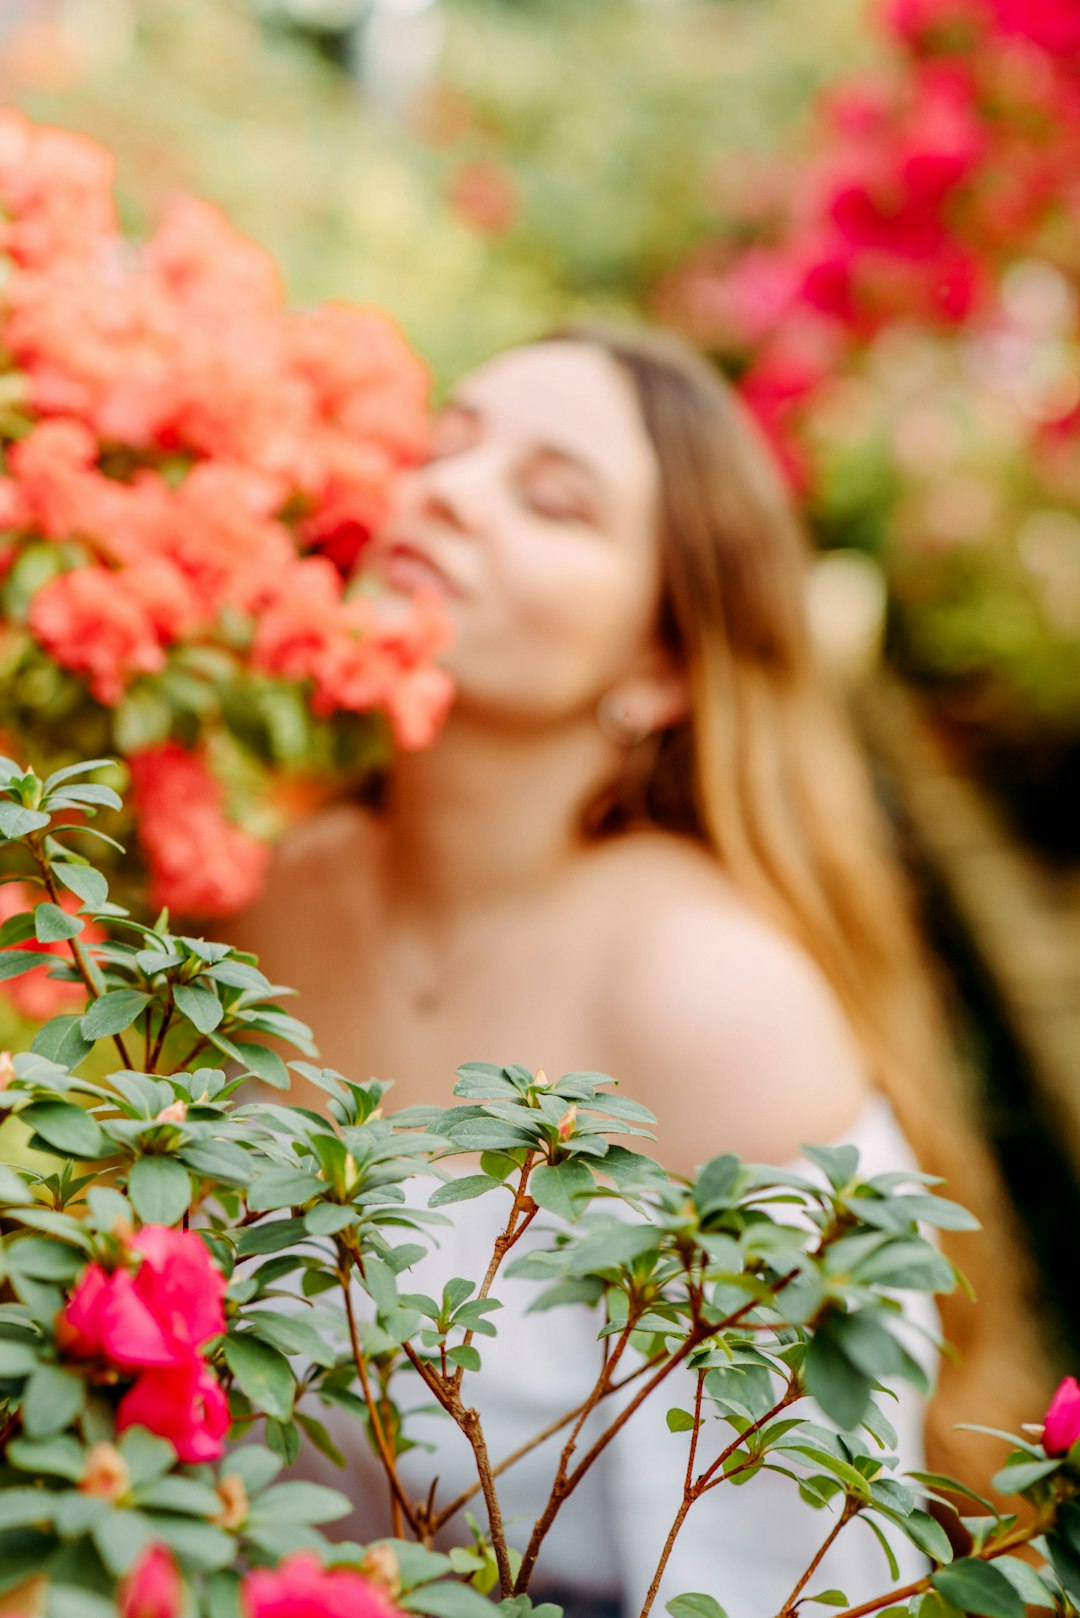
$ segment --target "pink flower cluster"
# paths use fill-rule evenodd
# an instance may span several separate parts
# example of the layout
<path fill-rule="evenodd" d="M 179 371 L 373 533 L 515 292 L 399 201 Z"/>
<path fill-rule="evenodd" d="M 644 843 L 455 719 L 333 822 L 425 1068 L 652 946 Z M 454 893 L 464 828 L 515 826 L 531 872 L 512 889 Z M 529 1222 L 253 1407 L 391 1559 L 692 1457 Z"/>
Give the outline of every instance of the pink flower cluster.
<path fill-rule="evenodd" d="M 786 459 L 797 485 L 812 476 L 800 434 L 816 392 L 885 327 L 899 323 L 945 331 L 994 317 L 1001 269 L 1023 248 L 1056 261 L 1064 251 L 1070 273 L 1080 269 L 1074 244 L 1080 227 L 1080 14 L 1074 0 L 883 0 L 879 14 L 890 52 L 881 69 L 844 83 L 823 98 L 821 139 L 807 162 L 789 168 L 774 219 L 757 219 L 757 240 L 718 272 L 706 259 L 687 268 L 669 294 L 700 340 L 749 358 L 743 381 L 744 394 Z"/>
<path fill-rule="evenodd" d="M 241 1604 L 244 1618 L 398 1618 L 398 1611 L 380 1586 L 349 1568 L 324 1568 L 312 1552 L 298 1552 L 285 1559 L 277 1569 L 261 1569 L 248 1573 L 241 1584 Z M 185 1609 L 184 1587 L 174 1558 L 168 1549 L 155 1543 L 144 1551 L 121 1586 L 119 1602 L 119 1618 L 180 1618 Z"/>
<path fill-rule="evenodd" d="M 51 546 L 56 565 L 11 631 L 78 679 L 96 704 L 114 710 L 137 682 L 160 678 L 192 648 L 240 681 L 283 677 L 308 683 L 314 714 L 382 713 L 401 747 L 430 743 L 450 701 L 448 682 L 432 661 L 444 638 L 430 603 L 385 623 L 372 604 L 346 601 L 346 581 L 386 504 L 393 477 L 421 451 L 426 433 L 427 372 L 389 320 L 376 310 L 336 303 L 298 312 L 286 308 L 274 263 L 211 206 L 189 198 L 177 200 L 148 241 L 137 245 L 121 236 L 112 197 L 112 160 L 95 142 L 0 110 L 0 382 L 5 406 L 0 429 L 0 580 L 26 545 Z M 205 776 L 197 793 L 202 875 L 190 873 L 196 831 L 180 824 L 190 805 L 145 785 L 181 771 L 176 749 L 139 771 L 158 818 L 144 843 L 157 897 L 178 910 L 220 914 L 253 898 L 267 861 L 229 821 L 202 762 L 188 768 Z M 297 633 L 308 634 L 309 656 L 297 653 Z"/>
<path fill-rule="evenodd" d="M 57 1341 L 67 1358 L 98 1361 L 136 1377 L 116 1412 L 118 1431 L 137 1424 L 170 1441 L 182 1463 L 203 1463 L 221 1456 L 230 1420 L 225 1394 L 201 1353 L 207 1343 L 225 1329 L 223 1302 L 225 1283 L 198 1234 L 149 1225 L 125 1242 L 126 1254 L 138 1267 L 109 1270 L 94 1262 L 82 1274 L 57 1322 Z"/>
<path fill-rule="evenodd" d="M 396 1610 L 381 1587 L 348 1568 L 323 1568 L 314 1553 L 299 1552 L 286 1559 L 278 1569 L 253 1571 L 244 1579 L 242 1600 L 245 1618 L 394 1618 Z"/>

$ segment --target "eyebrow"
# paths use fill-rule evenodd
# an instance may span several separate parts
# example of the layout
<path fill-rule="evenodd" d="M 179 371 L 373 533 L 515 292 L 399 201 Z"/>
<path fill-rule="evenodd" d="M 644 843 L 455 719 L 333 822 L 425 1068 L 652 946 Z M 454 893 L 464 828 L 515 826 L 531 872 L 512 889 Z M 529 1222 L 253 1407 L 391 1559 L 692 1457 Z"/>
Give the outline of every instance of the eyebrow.
<path fill-rule="evenodd" d="M 608 500 L 611 492 L 609 480 L 600 468 L 577 452 L 555 441 L 543 440 L 533 446 L 533 453 L 549 456 L 559 460 L 579 471 L 594 485 L 601 498 Z M 442 410 L 455 410 L 471 418 L 478 423 L 483 423 L 484 413 L 479 407 L 456 395 L 449 395 L 443 403 Z"/>

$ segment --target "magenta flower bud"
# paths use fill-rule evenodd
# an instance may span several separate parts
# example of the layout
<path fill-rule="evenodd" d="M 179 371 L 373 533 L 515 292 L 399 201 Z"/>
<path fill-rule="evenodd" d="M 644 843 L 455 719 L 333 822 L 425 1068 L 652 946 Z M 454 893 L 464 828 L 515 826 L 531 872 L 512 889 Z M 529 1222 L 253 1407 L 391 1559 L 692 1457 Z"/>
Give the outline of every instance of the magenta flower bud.
<path fill-rule="evenodd" d="M 1048 1456 L 1063 1456 L 1080 1438 L 1080 1383 L 1071 1375 L 1061 1382 L 1053 1397 L 1046 1413 L 1043 1437 L 1043 1446 Z"/>

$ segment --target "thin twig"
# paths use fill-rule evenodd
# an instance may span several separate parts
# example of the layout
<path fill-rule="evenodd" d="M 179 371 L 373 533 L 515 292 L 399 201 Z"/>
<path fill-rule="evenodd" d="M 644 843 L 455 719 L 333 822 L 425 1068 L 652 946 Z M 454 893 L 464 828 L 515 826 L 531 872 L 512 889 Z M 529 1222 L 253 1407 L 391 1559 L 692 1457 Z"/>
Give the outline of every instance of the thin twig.
<path fill-rule="evenodd" d="M 415 1535 L 420 1538 L 420 1528 L 414 1507 L 405 1494 L 397 1474 L 396 1464 L 383 1428 L 377 1402 L 373 1396 L 362 1349 L 351 1294 L 349 1271 L 343 1264 L 338 1273 L 342 1288 L 353 1355 L 367 1408 L 376 1445 L 389 1484 L 396 1537 L 401 1537 L 397 1531 L 398 1513 L 403 1513 Z"/>
<path fill-rule="evenodd" d="M 647 1618 L 657 1595 L 670 1555 L 685 1518 L 696 1498 L 693 1474 L 701 1422 L 701 1412 L 705 1371 L 698 1371 L 697 1376 L 692 1431 L 682 1498 L 674 1520 L 670 1529 L 641 1611 L 640 1618 Z"/>
<path fill-rule="evenodd" d="M 519 1182 L 505 1230 L 496 1239 L 492 1256 L 475 1301 L 486 1299 L 497 1274 L 507 1254 L 517 1242 L 540 1210 L 527 1194 L 527 1182 L 536 1153 L 531 1151 L 526 1154 L 521 1168 Z M 465 1368 L 459 1365 L 452 1377 L 455 1388 L 460 1390 Z M 471 1329 L 465 1332 L 461 1346 L 466 1347 L 472 1344 L 475 1332 Z M 518 1214 L 524 1210 L 525 1218 L 517 1224 Z"/>
<path fill-rule="evenodd" d="M 817 1570 L 825 1556 L 847 1523 L 852 1520 L 860 1508 L 860 1503 L 847 1496 L 841 1514 L 801 1575 L 781 1608 L 778 1618 L 791 1618 L 801 1593 Z"/>
<path fill-rule="evenodd" d="M 837 1618 L 865 1618 L 887 1606 L 900 1605 L 912 1597 L 932 1588 L 932 1574 L 905 1586 L 889 1591 L 858 1606 L 846 1609 L 837 1614 Z M 982 1552 L 972 1552 L 972 1558 L 989 1562 L 1014 1550 L 1038 1537 L 1046 1528 L 1050 1519 L 1041 1512 L 1039 1518 L 1034 1522 L 1006 1537 Z"/>

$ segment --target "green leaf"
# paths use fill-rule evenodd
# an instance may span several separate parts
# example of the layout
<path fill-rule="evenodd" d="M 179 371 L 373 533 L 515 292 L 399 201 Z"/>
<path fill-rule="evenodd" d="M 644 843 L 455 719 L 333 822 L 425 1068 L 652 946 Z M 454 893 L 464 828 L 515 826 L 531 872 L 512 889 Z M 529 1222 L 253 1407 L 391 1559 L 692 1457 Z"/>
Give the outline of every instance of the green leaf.
<path fill-rule="evenodd" d="M 309 1234 L 316 1236 L 332 1235 L 356 1223 L 360 1217 L 354 1208 L 330 1203 L 317 1203 L 304 1214 L 304 1225 Z"/>
<path fill-rule="evenodd" d="M 150 1155 L 137 1158 L 129 1170 L 127 1189 L 129 1197 L 143 1223 L 170 1226 L 178 1222 L 190 1205 L 192 1190 L 190 1175 L 182 1165 L 171 1157 Z"/>
<path fill-rule="evenodd" d="M 81 1021 L 81 1030 L 85 1038 L 95 1040 L 121 1033 L 134 1023 L 152 997 L 140 991 L 121 989 L 105 993 L 93 1003 Z"/>
<path fill-rule="evenodd" d="M 617 1267 L 659 1247 L 661 1239 L 659 1231 L 649 1224 L 632 1225 L 613 1221 L 608 1225 L 589 1233 L 573 1252 L 573 1268 L 578 1273 L 587 1270 Z"/>
<path fill-rule="evenodd" d="M 296 1389 L 295 1381 L 287 1359 L 277 1350 L 261 1340 L 250 1335 L 226 1337 L 224 1348 L 225 1360 L 241 1390 L 256 1408 L 283 1421 L 290 1420 Z"/>
<path fill-rule="evenodd" d="M 843 1608 L 849 1606 L 849 1601 L 844 1592 L 836 1589 L 830 1589 L 806 1598 L 812 1602 L 832 1607 Z"/>
<path fill-rule="evenodd" d="M 479 1371 L 481 1367 L 481 1358 L 477 1349 L 471 1345 L 461 1345 L 447 1350 L 447 1359 L 455 1365 L 469 1371 Z"/>
<path fill-rule="evenodd" d="M 39 1364 L 38 1350 L 32 1343 L 3 1338 L 0 1342 L 0 1378 L 4 1379 L 20 1377 L 33 1372 Z"/>
<path fill-rule="evenodd" d="M 870 1404 L 871 1380 L 854 1367 L 843 1351 L 827 1322 L 815 1334 L 807 1350 L 803 1367 L 806 1388 L 824 1412 L 845 1429 L 857 1427 L 862 1421 Z"/>
<path fill-rule="evenodd" d="M 33 909 L 11 915 L 0 927 L 0 949 L 19 944 L 36 937 L 35 919 Z"/>
<path fill-rule="evenodd" d="M 422 1585 L 399 1598 L 398 1605 L 406 1610 L 428 1615 L 432 1618 L 492 1618 L 492 1604 L 466 1583 L 440 1582 Z"/>
<path fill-rule="evenodd" d="M 70 1103 L 59 1101 L 34 1102 L 20 1113 L 21 1120 L 46 1142 L 63 1154 L 84 1159 L 94 1159 L 107 1155 L 108 1144 L 94 1118 L 80 1107 Z"/>
<path fill-rule="evenodd" d="M 693 1416 L 690 1412 L 675 1407 L 668 1410 L 666 1414 L 666 1422 L 670 1432 L 692 1431 L 697 1425 Z"/>
<path fill-rule="evenodd" d="M 286 1064 L 276 1051 L 255 1042 L 237 1039 L 233 1042 L 235 1050 L 239 1053 L 247 1071 L 252 1073 L 264 1083 L 278 1089 L 287 1090 L 290 1086 L 290 1076 Z"/>
<path fill-rule="evenodd" d="M 186 1142 L 179 1150 L 178 1157 L 199 1175 L 215 1179 L 227 1185 L 241 1187 L 249 1183 L 251 1176 L 251 1167 L 247 1156 L 242 1147 L 233 1143 L 209 1138 Z"/>
<path fill-rule="evenodd" d="M 203 1034 L 208 1034 L 217 1028 L 224 1015 L 224 1009 L 216 994 L 209 990 L 195 985 L 175 984 L 173 993 L 177 1010 Z"/>
<path fill-rule="evenodd" d="M 327 1189 L 326 1182 L 318 1178 L 314 1173 L 281 1165 L 274 1165 L 259 1175 L 253 1182 L 248 1199 L 250 1210 L 263 1212 L 305 1203 L 325 1193 Z"/>
<path fill-rule="evenodd" d="M 50 902 L 40 902 L 35 909 L 35 930 L 38 941 L 44 943 L 61 942 L 77 936 L 83 931 L 85 924 L 77 918 L 70 915 L 60 907 Z"/>
<path fill-rule="evenodd" d="M 540 1207 L 571 1223 L 577 1219 L 587 1204 L 587 1200 L 595 1188 L 595 1181 L 587 1166 L 580 1159 L 571 1158 L 554 1165 L 542 1165 L 533 1172 L 528 1181 L 528 1192 Z"/>
<path fill-rule="evenodd" d="M 87 910 L 94 911 L 100 910 L 108 900 L 108 884 L 104 875 L 93 866 L 64 862 L 57 862 L 52 865 L 53 874 L 82 901 Z"/>
<path fill-rule="evenodd" d="M 274 1219 L 251 1226 L 242 1231 L 237 1242 L 237 1253 L 243 1257 L 278 1252 L 301 1240 L 307 1234 L 304 1219 Z"/>
<path fill-rule="evenodd" d="M 24 808 L 7 799 L 1 799 L 0 804 L 0 834 L 4 839 L 13 840 L 21 838 L 35 831 L 43 829 L 50 825 L 50 815 Z"/>
<path fill-rule="evenodd" d="M 435 1208 L 474 1198 L 498 1187 L 501 1182 L 485 1174 L 478 1174 L 453 1178 L 437 1188 L 430 1196 L 427 1206 Z"/>
<path fill-rule="evenodd" d="M 2 949 L 0 953 L 0 981 L 12 979 L 36 967 L 46 967 L 53 964 L 54 958 L 39 951 L 30 951 L 14 949 Z"/>
<path fill-rule="evenodd" d="M 932 1586 L 962 1612 L 984 1618 L 1026 1618 L 1024 1601 L 1007 1578 L 989 1563 L 972 1558 L 964 1558 L 934 1572 L 931 1577 Z"/>
<path fill-rule="evenodd" d="M 24 1431 L 30 1438 L 39 1438 L 58 1432 L 67 1426 L 82 1409 L 86 1399 L 86 1384 L 82 1378 L 71 1372 L 50 1364 L 41 1364 L 26 1384 L 23 1396 L 22 1417 Z"/>
<path fill-rule="evenodd" d="M 40 1488 L 19 1487 L 3 1489 L 0 1493 L 0 1530 L 25 1527 L 51 1520 L 52 1498 L 48 1492 Z"/>
<path fill-rule="evenodd" d="M 8 1165 L 0 1165 L 0 1204 L 8 1204 L 31 1203 L 33 1199 L 28 1183 Z"/>
<path fill-rule="evenodd" d="M 54 1017 L 37 1031 L 31 1046 L 33 1052 L 73 1071 L 84 1061 L 94 1048 L 94 1042 L 86 1039 L 81 1032 L 82 1013 L 76 1014 L 64 1014 Z"/>
<path fill-rule="evenodd" d="M 675 1597 L 666 1604 L 666 1610 L 674 1618 L 727 1618 L 724 1610 L 712 1596 L 702 1593 L 689 1593 Z"/>
<path fill-rule="evenodd" d="M 1030 1461 L 1025 1458 L 1014 1462 L 1008 1462 L 996 1475 L 993 1480 L 993 1487 L 1003 1493 L 1021 1492 L 1061 1468 L 1062 1462 L 1057 1459 L 1049 1459 L 1042 1461 Z"/>
<path fill-rule="evenodd" d="M 45 1439 L 15 1439 L 8 1445 L 7 1458 L 11 1465 L 37 1475 L 59 1476 L 71 1481 L 79 1480 L 85 1468 L 85 1452 L 81 1444 L 71 1435 L 61 1434 Z M 0 1500 L 4 1497 L 0 1490 Z"/>
<path fill-rule="evenodd" d="M 203 1571 L 215 1572 L 227 1567 L 236 1556 L 236 1543 L 233 1536 L 210 1524 L 184 1517 L 156 1513 L 148 1518 L 155 1538 L 164 1542 L 185 1564 Z"/>
<path fill-rule="evenodd" d="M 352 1508 L 351 1502 L 342 1492 L 322 1485 L 304 1481 L 287 1481 L 272 1486 L 262 1494 L 252 1506 L 251 1520 L 260 1522 L 275 1521 L 290 1523 L 319 1524 L 336 1520 L 348 1515 Z"/>

